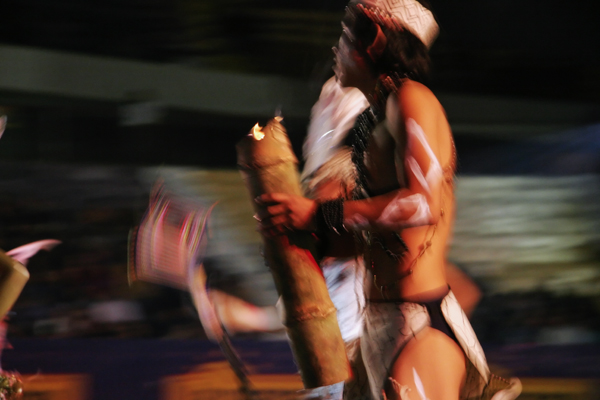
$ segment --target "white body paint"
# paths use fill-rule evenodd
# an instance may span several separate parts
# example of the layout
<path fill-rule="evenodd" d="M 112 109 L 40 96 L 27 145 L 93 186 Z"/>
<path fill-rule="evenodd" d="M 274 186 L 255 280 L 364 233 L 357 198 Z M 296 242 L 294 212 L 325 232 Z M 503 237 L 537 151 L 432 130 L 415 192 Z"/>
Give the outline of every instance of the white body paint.
<path fill-rule="evenodd" d="M 423 189 L 427 194 L 431 194 L 433 187 L 441 181 L 443 177 L 443 172 L 442 167 L 426 139 L 424 130 L 414 119 L 410 118 L 406 122 L 406 129 L 408 148 L 406 156 L 406 166 L 413 174 Z M 393 229 L 404 228 L 415 226 L 427 225 L 431 219 L 431 211 L 426 197 L 420 193 L 416 193 L 404 198 L 400 193 L 383 211 L 377 221 L 378 224 Z M 429 166 L 426 174 L 412 154 L 416 151 L 416 145 L 421 145 L 429 158 Z M 415 209 L 414 213 L 405 220 L 401 220 L 401 214 L 407 209 Z"/>
<path fill-rule="evenodd" d="M 406 166 L 413 174 L 427 194 L 431 194 L 433 187 L 440 182 L 443 177 L 443 171 L 437 158 L 428 143 L 424 132 L 414 119 L 409 118 L 406 123 L 408 149 L 406 157 Z M 415 226 L 420 226 L 428 224 L 431 219 L 431 211 L 426 197 L 420 193 L 416 193 L 406 197 L 400 194 L 393 200 L 388 205 L 377 220 L 377 224 L 392 229 L 400 229 Z M 430 162 L 426 174 L 412 155 L 416 149 L 416 145 L 421 145 L 429 158 Z M 404 220 L 401 218 L 406 209 L 415 209 L 414 213 Z"/>
<path fill-rule="evenodd" d="M 415 382 L 415 385 L 420 396 L 421 400 L 429 400 L 426 396 L 424 386 L 415 368 L 413 366 L 413 378 Z"/>
<path fill-rule="evenodd" d="M 430 194 L 432 186 L 441 180 L 443 176 L 443 171 L 439 162 L 428 143 L 423 130 L 414 119 L 409 118 L 406 123 L 406 127 L 408 148 L 408 152 L 406 158 L 406 163 L 424 189 Z M 415 146 L 417 145 L 417 140 L 421 145 L 430 159 L 430 163 L 426 175 L 412 154 L 415 150 Z"/>
<path fill-rule="evenodd" d="M 378 225 L 394 230 L 408 227 L 425 225 L 430 221 L 431 215 L 430 209 L 426 198 L 422 194 L 418 193 L 405 197 L 400 192 L 386 207 L 377 221 Z M 403 221 L 401 217 L 404 210 L 414 208 L 415 211 L 409 218 Z"/>
<path fill-rule="evenodd" d="M 434 186 L 440 183 L 443 178 L 443 172 L 441 165 L 430 146 L 422 128 L 414 119 L 410 118 L 406 121 L 407 143 L 406 166 L 413 174 L 427 195 L 431 194 Z M 426 225 L 430 223 L 432 216 L 427 197 L 421 193 L 415 193 L 409 196 L 399 193 L 385 208 L 375 223 L 379 227 L 394 230 Z M 365 216 L 359 214 L 355 214 L 345 219 L 344 223 L 349 229 L 362 230 L 370 229 L 371 225 Z M 430 160 L 426 173 L 423 170 L 412 154 L 417 151 L 416 146 L 421 146 Z M 406 210 L 415 210 L 410 216 L 406 217 Z"/>
<path fill-rule="evenodd" d="M 356 213 L 351 216 L 344 219 L 344 226 L 353 230 L 368 230 L 372 227 L 367 218 L 360 214 Z"/>

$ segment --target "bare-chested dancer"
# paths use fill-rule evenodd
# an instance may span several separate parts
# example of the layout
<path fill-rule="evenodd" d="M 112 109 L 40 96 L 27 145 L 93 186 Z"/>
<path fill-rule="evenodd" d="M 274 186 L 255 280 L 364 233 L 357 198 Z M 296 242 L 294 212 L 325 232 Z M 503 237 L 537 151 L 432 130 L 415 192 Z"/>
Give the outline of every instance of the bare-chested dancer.
<path fill-rule="evenodd" d="M 264 234 L 276 235 L 290 229 L 317 231 L 332 256 L 362 253 L 370 276 L 363 334 L 360 341 L 362 358 L 368 374 L 372 398 L 407 399 L 450 399 L 467 398 L 491 391 L 497 381 L 491 378 L 484 355 L 466 317 L 448 287 L 446 276 L 446 252 L 454 215 L 453 175 L 456 157 L 451 132 L 443 108 L 431 91 L 420 82 L 428 68 L 427 46 L 436 34 L 437 26 L 430 12 L 414 0 L 368 0 L 349 6 L 343 22 L 343 33 L 336 51 L 336 75 L 342 86 L 358 88 L 369 101 L 369 107 L 357 118 L 352 135 L 353 161 L 358 177 L 353 200 L 318 201 L 284 194 L 265 194 L 257 200 L 264 210 L 259 214 Z M 514 398 L 518 393 L 510 395 L 505 387 L 503 398 Z"/>

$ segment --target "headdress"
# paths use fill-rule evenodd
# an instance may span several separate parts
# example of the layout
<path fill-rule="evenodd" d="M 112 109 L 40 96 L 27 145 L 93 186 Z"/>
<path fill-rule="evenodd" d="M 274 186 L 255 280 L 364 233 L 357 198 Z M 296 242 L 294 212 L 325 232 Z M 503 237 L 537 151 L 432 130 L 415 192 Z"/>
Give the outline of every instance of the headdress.
<path fill-rule="evenodd" d="M 439 28 L 431 11 L 426 8 L 415 0 L 362 0 L 358 2 L 363 5 L 376 15 L 381 24 L 388 25 L 389 16 L 403 27 L 407 29 L 423 42 L 429 48 L 433 43 L 439 31 Z"/>

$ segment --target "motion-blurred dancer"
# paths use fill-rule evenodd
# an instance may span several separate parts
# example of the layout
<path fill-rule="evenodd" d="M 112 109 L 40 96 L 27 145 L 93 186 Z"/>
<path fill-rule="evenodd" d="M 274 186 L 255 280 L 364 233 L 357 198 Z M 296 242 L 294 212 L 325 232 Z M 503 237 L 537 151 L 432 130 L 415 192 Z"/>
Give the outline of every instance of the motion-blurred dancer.
<path fill-rule="evenodd" d="M 3 321 L 7 313 L 16 301 L 29 278 L 29 273 L 26 266 L 30 258 L 41 250 L 49 251 L 62 242 L 52 239 L 46 239 L 27 244 L 11 250 L 5 253 L 0 249 L 0 322 Z M 7 123 L 7 117 L 3 114 L 0 118 L 0 139 L 4 133 Z M 2 348 L 0 345 L 0 352 Z"/>
<path fill-rule="evenodd" d="M 303 149 L 305 162 L 302 177 L 304 192 L 307 197 L 323 201 L 332 199 L 351 192 L 354 187 L 356 178 L 350 155 L 350 148 L 345 146 L 345 142 L 357 116 L 368 106 L 368 101 L 361 91 L 355 88 L 343 88 L 334 76 L 323 85 L 319 99 L 312 108 L 311 119 Z M 362 311 L 364 307 L 364 265 L 361 258 L 351 257 L 326 257 L 320 264 L 333 302 L 338 311 L 337 316 L 341 331 L 353 369 L 354 380 L 346 387 L 346 398 L 361 398 L 360 392 L 368 392 L 368 382 L 364 372 L 355 365 L 362 362 L 357 351 L 359 339 L 362 329 Z M 257 332 L 282 332 L 284 328 L 279 314 L 275 307 L 257 307 L 229 294 L 216 290 L 211 290 L 210 294 L 221 322 L 231 334 Z M 481 296 L 481 292 L 469 277 L 452 264 L 447 263 L 447 278 L 449 284 L 467 315 L 471 314 Z"/>
<path fill-rule="evenodd" d="M 304 143 L 303 150 L 305 162 L 302 176 L 305 192 L 318 184 L 321 176 L 334 172 L 324 172 L 334 168 L 339 168 L 342 164 L 323 165 L 345 146 L 348 135 L 353 126 L 355 120 L 368 105 L 368 101 L 359 89 L 342 87 L 334 75 L 323 86 L 319 99 L 313 107 L 307 137 Z M 468 316 L 472 314 L 481 297 L 481 291 L 468 275 L 451 262 L 447 262 L 447 280 L 462 308 Z M 313 195 L 307 195 L 307 197 L 319 199 Z M 319 176 L 316 176 L 318 170 Z"/>
<path fill-rule="evenodd" d="M 29 260 L 32 257 L 40 250 L 50 250 L 60 243 L 60 241 L 52 239 L 38 241 L 21 246 L 6 252 L 0 250 L 0 358 L 7 343 L 6 341 L 8 313 L 18 298 L 22 291 L 30 276 L 26 267 Z M 3 371 L 0 361 L 0 399 L 11 400 L 22 398 L 23 392 L 23 386 L 20 378 L 18 374 L 13 372 Z M 0 136 L 1 138 L 6 127 L 7 120 L 6 116 L 0 116 Z"/>
<path fill-rule="evenodd" d="M 259 214 L 264 234 L 276 235 L 289 229 L 314 230 L 322 237 L 332 255 L 340 255 L 358 240 L 357 252 L 364 255 L 370 278 L 364 315 L 364 330 L 360 340 L 361 352 L 370 384 L 370 398 L 409 399 L 452 399 L 476 397 L 514 399 L 520 391 L 518 380 L 512 383 L 492 378 L 482 350 L 466 317 L 448 286 L 446 275 L 446 253 L 454 216 L 453 176 L 455 167 L 455 154 L 452 136 L 443 109 L 433 94 L 420 81 L 428 70 L 427 48 L 437 33 L 437 25 L 430 11 L 414 0 L 365 1 L 349 6 L 343 22 L 343 33 L 336 51 L 336 75 L 342 86 L 358 88 L 369 101 L 369 106 L 357 119 L 352 132 L 353 162 L 358 178 L 353 200 L 347 202 L 343 197 L 325 202 L 283 194 L 266 194 L 259 199 L 265 210 Z"/>

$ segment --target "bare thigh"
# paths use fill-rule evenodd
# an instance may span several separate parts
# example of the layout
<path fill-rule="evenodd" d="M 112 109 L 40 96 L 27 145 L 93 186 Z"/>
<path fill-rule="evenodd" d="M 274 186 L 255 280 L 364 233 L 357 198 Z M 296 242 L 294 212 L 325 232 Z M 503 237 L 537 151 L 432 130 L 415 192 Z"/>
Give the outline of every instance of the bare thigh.
<path fill-rule="evenodd" d="M 393 365 L 391 371 L 392 380 L 386 384 L 386 395 L 388 400 L 458 400 L 460 390 L 465 378 L 465 356 L 459 345 L 443 333 L 428 326 L 408 342 Z"/>

